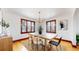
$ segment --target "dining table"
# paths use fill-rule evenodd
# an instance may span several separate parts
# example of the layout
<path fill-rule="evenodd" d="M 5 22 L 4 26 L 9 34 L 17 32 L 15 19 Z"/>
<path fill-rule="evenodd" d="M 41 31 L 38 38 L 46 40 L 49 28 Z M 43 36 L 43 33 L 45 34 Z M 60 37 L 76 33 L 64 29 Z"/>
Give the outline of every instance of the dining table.
<path fill-rule="evenodd" d="M 47 41 L 49 41 L 58 36 L 56 35 L 58 34 L 51 33 L 53 34 L 48 33 L 40 35 L 38 34 L 33 34 L 35 33 L 31 34 L 31 35 L 35 35 L 33 36 L 38 37 L 44 39 L 45 43 L 44 42 L 45 46 L 45 50 L 44 48 L 45 52 L 47 48 L 46 49 L 47 45 Z"/>

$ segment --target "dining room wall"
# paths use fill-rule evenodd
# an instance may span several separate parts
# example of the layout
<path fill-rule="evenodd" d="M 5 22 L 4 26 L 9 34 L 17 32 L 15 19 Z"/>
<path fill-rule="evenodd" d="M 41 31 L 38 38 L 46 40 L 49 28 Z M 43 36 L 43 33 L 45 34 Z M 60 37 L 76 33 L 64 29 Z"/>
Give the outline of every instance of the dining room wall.
<path fill-rule="evenodd" d="M 21 34 L 21 18 L 25 19 L 29 19 L 28 18 L 16 13 L 8 11 L 9 10 L 5 9 L 3 11 L 3 18 L 8 24 L 9 22 L 10 27 L 8 29 L 11 36 L 13 37 L 13 41 L 24 38 L 27 38 L 28 37 L 27 33 L 23 34 Z"/>
<path fill-rule="evenodd" d="M 79 8 L 76 8 L 76 10 L 74 14 L 73 21 L 73 25 L 74 27 L 73 26 L 74 33 L 74 37 L 76 40 L 76 35 L 79 35 Z"/>
<path fill-rule="evenodd" d="M 74 20 L 74 27 L 75 33 L 79 35 L 79 8 L 77 8 L 74 14 L 74 18 L 73 16 Z"/>
<path fill-rule="evenodd" d="M 2 28 L 1 23 L 0 23 L 0 36 L 2 32 Z M 1 22 L 2 18 L 1 12 L 1 8 L 0 10 L 0 22 Z"/>
<path fill-rule="evenodd" d="M 69 17 L 63 17 L 57 18 L 57 29 L 56 29 L 58 36 L 59 36 L 66 40 L 71 41 L 73 45 L 76 45 L 76 38 L 75 40 L 74 35 L 73 22 L 73 17 L 71 16 Z M 68 29 L 66 30 L 60 30 L 59 28 L 59 24 L 60 20 L 65 20 L 63 21 L 68 20 Z"/>
<path fill-rule="evenodd" d="M 61 37 L 66 40 L 71 41 L 72 41 L 72 44 L 75 45 L 76 45 L 76 39 L 74 35 L 73 22 L 73 16 L 68 16 L 70 17 L 66 16 L 62 16 L 64 17 L 55 17 L 51 19 L 49 19 L 49 20 L 53 20 L 56 19 L 56 29 L 56 34 L 59 36 L 56 37 Z M 59 22 L 61 20 L 68 20 L 68 29 L 66 30 L 60 30 L 59 25 L 60 27 Z M 42 23 L 43 25 L 42 24 L 43 30 L 43 34 L 45 35 L 46 34 L 50 34 L 46 32 L 46 20 Z M 54 34 L 55 34 L 55 33 L 50 33 L 51 35 Z M 47 20 L 47 21 L 48 21 L 48 20 Z"/>

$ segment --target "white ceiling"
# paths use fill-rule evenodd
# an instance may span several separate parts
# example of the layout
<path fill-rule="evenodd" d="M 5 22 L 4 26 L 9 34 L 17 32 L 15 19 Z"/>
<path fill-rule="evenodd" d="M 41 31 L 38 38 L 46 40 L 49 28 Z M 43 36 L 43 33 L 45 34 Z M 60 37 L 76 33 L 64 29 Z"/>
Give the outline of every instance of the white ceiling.
<path fill-rule="evenodd" d="M 40 19 L 41 18 L 47 19 L 52 17 L 65 16 L 72 16 L 74 14 L 75 10 L 75 8 L 7 8 L 10 12 L 17 13 L 19 14 L 27 17 L 36 19 L 39 18 L 39 16 L 38 12 L 40 11 Z"/>

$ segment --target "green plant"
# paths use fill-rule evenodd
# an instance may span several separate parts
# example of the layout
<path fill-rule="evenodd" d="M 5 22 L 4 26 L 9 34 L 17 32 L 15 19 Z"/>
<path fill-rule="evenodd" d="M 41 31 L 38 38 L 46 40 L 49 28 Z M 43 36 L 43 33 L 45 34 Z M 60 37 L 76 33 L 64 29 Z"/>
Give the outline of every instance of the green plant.
<path fill-rule="evenodd" d="M 9 23 L 7 23 L 3 20 L 2 19 L 1 26 L 4 27 L 8 28 L 9 27 Z"/>

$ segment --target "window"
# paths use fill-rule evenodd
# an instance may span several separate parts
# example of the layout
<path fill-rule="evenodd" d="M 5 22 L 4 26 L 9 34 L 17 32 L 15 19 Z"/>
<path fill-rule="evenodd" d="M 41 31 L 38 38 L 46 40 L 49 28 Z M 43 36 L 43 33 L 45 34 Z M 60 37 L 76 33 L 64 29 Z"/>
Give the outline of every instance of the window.
<path fill-rule="evenodd" d="M 27 33 L 31 33 L 35 32 L 35 22 L 33 21 L 28 20 L 24 19 L 21 19 L 21 34 Z"/>
<path fill-rule="evenodd" d="M 56 20 L 52 20 L 50 21 L 46 21 L 46 32 L 51 33 L 56 33 Z"/>

